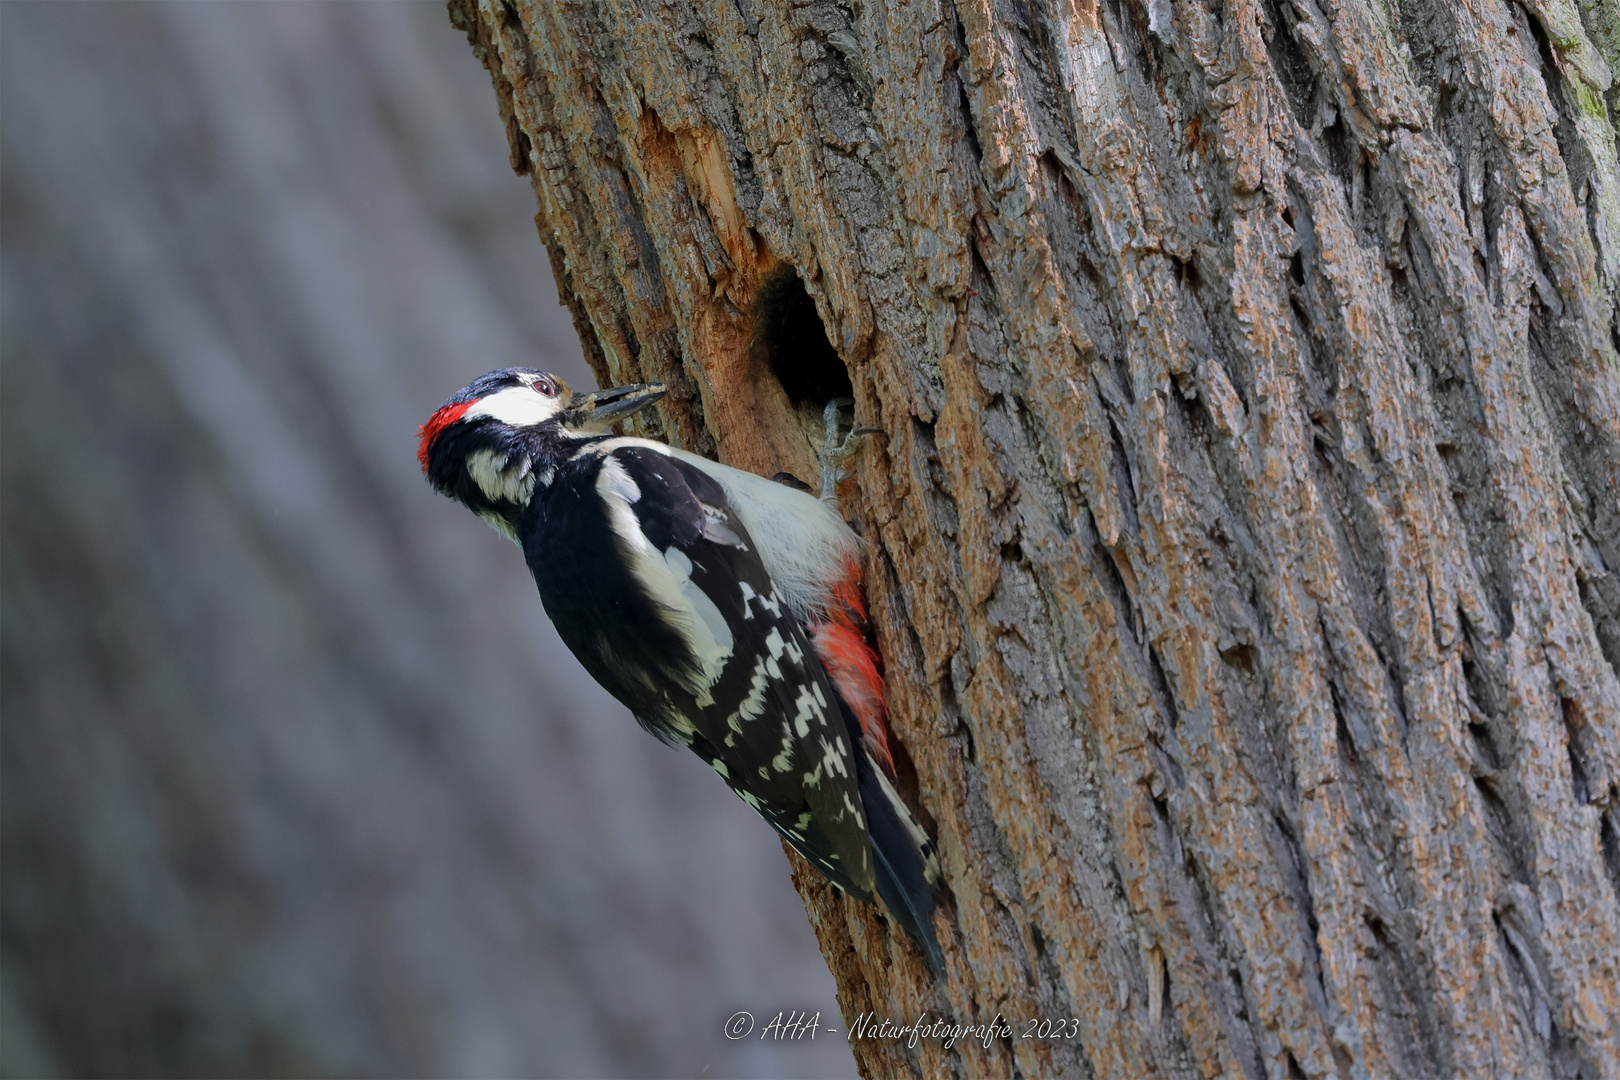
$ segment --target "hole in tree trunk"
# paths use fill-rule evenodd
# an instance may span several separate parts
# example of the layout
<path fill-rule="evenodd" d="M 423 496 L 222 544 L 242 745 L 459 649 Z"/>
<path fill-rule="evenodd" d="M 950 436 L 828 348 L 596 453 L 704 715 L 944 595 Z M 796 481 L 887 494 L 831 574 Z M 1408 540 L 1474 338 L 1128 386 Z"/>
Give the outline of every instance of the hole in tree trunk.
<path fill-rule="evenodd" d="M 752 349 L 754 359 L 773 374 L 794 407 L 811 406 L 819 411 L 831 399 L 854 395 L 849 372 L 830 341 L 815 304 L 796 269 L 784 264 L 761 283 L 755 307 L 755 326 Z"/>

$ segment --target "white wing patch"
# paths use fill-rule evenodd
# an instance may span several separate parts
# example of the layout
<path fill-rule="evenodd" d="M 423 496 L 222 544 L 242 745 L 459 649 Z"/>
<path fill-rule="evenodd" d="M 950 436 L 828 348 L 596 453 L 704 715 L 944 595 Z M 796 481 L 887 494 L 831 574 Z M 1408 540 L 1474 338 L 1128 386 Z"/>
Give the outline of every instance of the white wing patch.
<path fill-rule="evenodd" d="M 627 507 L 641 500 L 641 493 L 639 487 L 618 462 L 609 457 L 604 457 L 596 485 L 599 493 L 605 497 L 613 496 Z M 637 523 L 634 532 L 646 542 Z"/>
<path fill-rule="evenodd" d="M 753 538 L 755 549 L 781 596 L 798 615 L 805 618 L 823 610 L 830 599 L 825 593 L 829 584 L 843 579 L 848 562 L 859 559 L 861 542 L 836 511 L 816 497 L 756 475 L 650 440 L 627 437 L 592 444 L 591 451 L 607 454 L 620 447 L 634 447 L 660 453 L 697 467 L 722 487 L 728 497 L 729 509 Z"/>
<path fill-rule="evenodd" d="M 734 641 L 731 628 L 716 604 L 691 578 L 692 564 L 685 552 L 673 546 L 665 550 L 664 556 L 666 565 L 678 583 L 686 603 L 708 631 L 708 635 L 719 648 L 718 663 L 713 669 L 709 684 L 717 679 L 734 649 Z M 712 704 L 712 700 L 700 694 L 698 705 Z M 705 671 L 710 665 L 705 660 Z"/>
<path fill-rule="evenodd" d="M 687 643 L 699 670 L 687 679 L 687 688 L 696 696 L 699 707 L 714 703 L 709 692 L 734 651 L 732 631 L 715 603 L 689 578 L 693 566 L 685 553 L 674 547 L 661 552 L 644 536 L 631 506 L 641 498 L 640 489 L 626 471 L 610 456 L 604 456 L 595 486 L 608 509 L 610 527 L 618 540 L 627 565 L 651 598 L 669 627 Z"/>

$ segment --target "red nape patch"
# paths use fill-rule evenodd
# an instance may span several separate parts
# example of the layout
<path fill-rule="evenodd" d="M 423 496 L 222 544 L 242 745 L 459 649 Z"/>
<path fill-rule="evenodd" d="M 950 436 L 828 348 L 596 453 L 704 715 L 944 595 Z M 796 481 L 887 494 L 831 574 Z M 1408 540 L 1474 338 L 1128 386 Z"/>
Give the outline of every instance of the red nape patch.
<path fill-rule="evenodd" d="M 461 419 L 475 402 L 471 401 L 439 408 L 419 430 L 419 443 L 418 460 L 425 475 L 429 465 L 429 453 L 434 442 L 444 429 Z"/>

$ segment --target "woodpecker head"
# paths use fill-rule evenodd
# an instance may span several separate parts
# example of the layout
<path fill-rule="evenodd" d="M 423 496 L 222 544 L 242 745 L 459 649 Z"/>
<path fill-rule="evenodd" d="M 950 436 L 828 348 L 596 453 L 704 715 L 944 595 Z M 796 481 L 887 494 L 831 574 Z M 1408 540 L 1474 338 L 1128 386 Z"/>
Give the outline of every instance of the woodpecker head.
<path fill-rule="evenodd" d="M 611 425 L 663 398 L 666 389 L 660 384 L 635 384 L 581 394 L 573 391 L 558 377 L 531 368 L 509 368 L 484 375 L 452 396 L 421 428 L 418 459 L 428 480 L 438 492 L 463 503 L 503 534 L 515 538 L 517 524 L 538 486 L 550 484 L 557 466 L 576 450 L 580 440 L 606 434 Z"/>

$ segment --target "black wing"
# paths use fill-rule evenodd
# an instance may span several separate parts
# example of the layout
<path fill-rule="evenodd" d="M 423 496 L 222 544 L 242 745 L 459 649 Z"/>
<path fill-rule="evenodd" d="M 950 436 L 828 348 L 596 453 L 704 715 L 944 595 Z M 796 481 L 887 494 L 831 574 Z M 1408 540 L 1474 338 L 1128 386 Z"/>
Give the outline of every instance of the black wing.
<path fill-rule="evenodd" d="M 834 692 L 797 618 L 781 598 L 719 484 L 697 467 L 649 448 L 621 445 L 599 456 L 589 451 L 556 478 L 542 500 L 542 516 L 526 536 L 525 553 L 558 632 L 593 676 L 659 737 L 687 745 L 831 880 L 855 895 L 871 897 L 874 869 L 851 740 Z M 721 626 L 731 637 L 723 662 L 706 664 L 681 627 L 695 619 L 709 627 Z M 618 469 L 633 485 L 615 517 L 611 482 L 605 507 L 600 468 Z M 684 576 L 679 594 L 648 587 L 647 582 L 672 566 Z"/>

